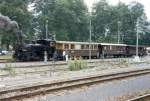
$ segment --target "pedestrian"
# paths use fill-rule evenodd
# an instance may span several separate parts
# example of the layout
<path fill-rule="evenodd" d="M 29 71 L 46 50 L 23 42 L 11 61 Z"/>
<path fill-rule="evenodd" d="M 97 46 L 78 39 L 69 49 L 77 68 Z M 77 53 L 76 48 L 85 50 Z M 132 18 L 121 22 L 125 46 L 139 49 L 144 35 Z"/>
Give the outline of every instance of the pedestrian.
<path fill-rule="evenodd" d="M 63 50 L 63 60 L 67 59 L 65 58 L 66 52 L 67 51 Z"/>
<path fill-rule="evenodd" d="M 66 63 L 68 60 L 68 52 L 69 51 L 65 50 L 65 55 Z"/>
<path fill-rule="evenodd" d="M 44 51 L 44 62 L 47 63 L 48 58 L 47 60 L 48 55 L 47 57 L 47 51 Z"/>
<path fill-rule="evenodd" d="M 55 51 L 53 55 L 53 61 L 56 61 L 57 59 L 57 54 L 58 56 L 57 51 Z"/>

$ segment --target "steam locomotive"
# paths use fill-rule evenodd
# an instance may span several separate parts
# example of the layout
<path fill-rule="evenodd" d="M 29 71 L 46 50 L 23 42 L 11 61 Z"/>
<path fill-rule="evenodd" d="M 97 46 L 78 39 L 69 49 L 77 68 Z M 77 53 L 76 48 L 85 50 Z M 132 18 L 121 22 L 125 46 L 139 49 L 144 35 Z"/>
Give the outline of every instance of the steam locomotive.
<path fill-rule="evenodd" d="M 91 58 L 96 58 L 119 57 L 130 57 L 135 55 L 136 53 L 136 46 L 134 45 L 121 44 L 105 43 L 98 43 L 80 42 L 62 41 L 56 41 L 49 39 L 45 39 L 41 40 L 36 40 L 31 43 L 33 44 L 26 44 L 16 45 L 15 51 L 13 56 L 15 60 L 22 61 L 27 61 L 40 60 L 44 60 L 45 53 L 46 51 L 48 60 L 50 60 L 53 58 L 54 54 L 56 55 L 55 58 L 59 59 L 57 60 L 63 59 L 62 57 L 63 51 L 67 51 L 68 56 L 71 58 L 79 57 L 88 58 L 89 56 L 90 51 L 91 53 Z M 139 52 L 138 56 L 142 56 L 146 55 L 146 47 L 144 46 L 139 46 L 138 50 Z"/>
<path fill-rule="evenodd" d="M 48 59 L 52 58 L 55 51 L 55 46 L 56 42 L 52 40 L 48 39 L 50 40 L 46 40 L 46 39 L 44 40 L 40 40 L 32 41 L 32 43 L 30 44 L 24 44 L 16 45 L 15 50 L 13 56 L 14 59 L 20 61 L 27 61 L 40 60 L 44 60 L 44 55 L 45 51 L 47 53 L 47 57 Z"/>

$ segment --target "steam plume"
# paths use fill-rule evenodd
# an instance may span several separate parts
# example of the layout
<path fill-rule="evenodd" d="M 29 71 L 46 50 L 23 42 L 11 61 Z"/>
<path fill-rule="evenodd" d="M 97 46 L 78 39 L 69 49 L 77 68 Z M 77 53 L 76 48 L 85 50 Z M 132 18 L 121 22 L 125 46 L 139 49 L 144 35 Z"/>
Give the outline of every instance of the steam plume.
<path fill-rule="evenodd" d="M 9 17 L 5 16 L 4 17 L 1 13 L 0 16 L 0 29 L 2 29 L 7 31 L 11 30 L 16 31 L 20 30 L 19 29 L 18 23 L 16 21 L 12 21 Z"/>

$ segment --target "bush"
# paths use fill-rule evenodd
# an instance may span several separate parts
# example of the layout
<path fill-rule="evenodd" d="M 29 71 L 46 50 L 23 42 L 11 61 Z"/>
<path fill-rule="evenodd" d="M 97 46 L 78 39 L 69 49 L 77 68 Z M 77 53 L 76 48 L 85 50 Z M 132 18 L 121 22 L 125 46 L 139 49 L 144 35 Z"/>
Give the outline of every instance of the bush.
<path fill-rule="evenodd" d="M 14 69 L 11 65 L 7 65 L 6 63 L 5 68 L 2 69 L 9 72 L 8 73 L 12 76 L 15 76 L 16 74 L 15 70 Z"/>
<path fill-rule="evenodd" d="M 78 61 L 76 58 L 73 60 L 69 61 L 68 66 L 69 66 L 69 70 L 74 71 L 75 71 L 87 68 L 88 66 L 87 67 L 87 62 L 85 62 L 81 57 Z"/>

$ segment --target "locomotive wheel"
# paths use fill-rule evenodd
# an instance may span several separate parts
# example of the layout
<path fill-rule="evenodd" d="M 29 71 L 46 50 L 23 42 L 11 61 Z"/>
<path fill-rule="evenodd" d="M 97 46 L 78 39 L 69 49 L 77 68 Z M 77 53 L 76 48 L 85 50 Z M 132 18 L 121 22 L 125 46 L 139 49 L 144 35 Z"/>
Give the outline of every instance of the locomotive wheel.
<path fill-rule="evenodd" d="M 31 61 L 31 57 L 30 56 L 26 56 L 26 61 Z"/>
<path fill-rule="evenodd" d="M 22 61 L 30 61 L 31 60 L 30 56 L 25 56 L 27 55 L 21 57 L 23 58 L 19 59 Z"/>

